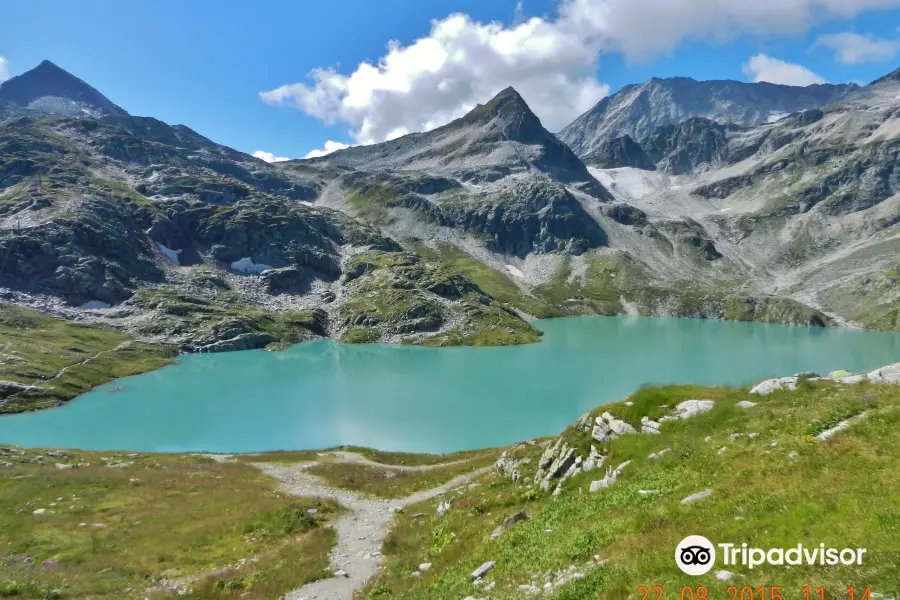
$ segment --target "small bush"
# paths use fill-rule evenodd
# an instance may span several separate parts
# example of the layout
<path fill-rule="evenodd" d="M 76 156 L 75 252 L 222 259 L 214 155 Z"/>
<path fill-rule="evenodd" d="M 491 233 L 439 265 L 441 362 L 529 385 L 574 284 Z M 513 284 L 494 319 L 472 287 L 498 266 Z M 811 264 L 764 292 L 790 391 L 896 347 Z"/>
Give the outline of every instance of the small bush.
<path fill-rule="evenodd" d="M 522 493 L 519 497 L 520 501 L 524 502 L 528 502 L 533 501 L 538 499 L 539 497 L 537 490 L 533 489 L 529 489 Z"/>
<path fill-rule="evenodd" d="M 251 536 L 261 538 L 273 538 L 305 532 L 313 528 L 317 525 L 315 517 L 307 512 L 307 507 L 292 504 L 282 509 L 261 514 L 247 524 L 244 529 L 244 533 Z"/>

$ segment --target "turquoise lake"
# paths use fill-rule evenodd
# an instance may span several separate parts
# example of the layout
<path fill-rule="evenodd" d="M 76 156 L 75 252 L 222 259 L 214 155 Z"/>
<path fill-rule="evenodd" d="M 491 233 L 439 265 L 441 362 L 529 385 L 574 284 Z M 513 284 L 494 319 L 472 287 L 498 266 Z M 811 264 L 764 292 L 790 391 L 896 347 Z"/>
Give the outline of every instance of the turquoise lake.
<path fill-rule="evenodd" d="M 183 356 L 175 366 L 109 383 L 57 409 L 0 417 L 0 443 L 90 449 L 239 452 L 321 448 L 350 444 L 389 450 L 443 452 L 507 444 L 532 437 L 558 433 L 591 407 L 622 399 L 644 383 L 750 384 L 766 378 L 810 370 L 823 373 L 840 368 L 861 371 L 900 361 L 900 335 L 849 329 L 828 329 L 700 320 L 617 317 L 582 317 L 535 321 L 545 334 L 541 344 L 501 348 L 426 348 L 385 345 L 342 345 L 326 339 L 297 345 L 283 352 L 256 351 Z"/>

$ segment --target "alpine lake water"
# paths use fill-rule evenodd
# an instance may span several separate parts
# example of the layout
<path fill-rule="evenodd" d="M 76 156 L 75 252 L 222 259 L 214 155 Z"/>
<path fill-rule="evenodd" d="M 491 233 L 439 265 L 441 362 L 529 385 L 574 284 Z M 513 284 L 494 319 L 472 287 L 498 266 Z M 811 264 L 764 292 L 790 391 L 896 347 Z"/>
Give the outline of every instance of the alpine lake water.
<path fill-rule="evenodd" d="M 687 319 L 619 317 L 579 317 L 535 321 L 544 334 L 542 343 L 523 346 L 479 348 L 463 347 L 437 349 L 391 345 L 347 345 L 325 340 L 303 343 L 281 352 L 254 351 L 182 356 L 172 367 L 108 383 L 59 408 L 0 417 L 0 444 L 104 450 L 246 452 L 282 449 L 316 449 L 348 444 L 409 452 L 444 452 L 509 444 L 532 437 L 556 434 L 595 405 L 621 400 L 643 384 L 692 383 L 707 385 L 743 385 L 800 371 L 865 370 L 900 361 L 900 335 L 852 329 L 817 328 Z"/>

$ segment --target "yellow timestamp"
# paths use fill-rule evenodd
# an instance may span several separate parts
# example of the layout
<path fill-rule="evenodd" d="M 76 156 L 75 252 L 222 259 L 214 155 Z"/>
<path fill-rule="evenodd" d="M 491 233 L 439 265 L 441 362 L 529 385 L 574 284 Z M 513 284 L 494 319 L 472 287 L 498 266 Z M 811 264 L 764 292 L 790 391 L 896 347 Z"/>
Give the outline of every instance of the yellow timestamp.
<path fill-rule="evenodd" d="M 743 586 L 728 586 L 723 594 L 719 593 L 713 593 L 705 586 L 683 586 L 680 590 L 679 600 L 785 600 L 785 592 L 783 586 L 763 586 L 759 587 Z M 834 589 L 822 587 L 804 586 L 798 594 L 790 593 L 788 598 L 798 598 L 802 600 L 826 600 L 826 596 L 837 596 L 845 600 L 871 600 L 871 591 L 869 587 L 862 588 L 850 587 L 843 589 Z M 661 586 L 639 586 L 636 591 L 638 600 L 663 600 L 667 595 Z"/>

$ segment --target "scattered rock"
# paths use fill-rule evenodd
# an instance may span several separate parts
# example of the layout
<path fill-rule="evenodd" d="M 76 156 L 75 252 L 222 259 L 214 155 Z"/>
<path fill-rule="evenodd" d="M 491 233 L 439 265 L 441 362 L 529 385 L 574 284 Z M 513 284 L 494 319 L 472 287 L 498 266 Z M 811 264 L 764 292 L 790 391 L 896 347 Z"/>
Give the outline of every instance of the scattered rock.
<path fill-rule="evenodd" d="M 334 578 L 335 577 L 347 578 L 350 576 L 349 575 L 346 571 L 342 570 L 338 570 L 333 573 Z"/>
<path fill-rule="evenodd" d="M 840 370 L 836 370 L 829 373 L 827 377 L 830 379 L 837 380 L 843 379 L 852 376 L 851 372 L 841 369 Z"/>
<path fill-rule="evenodd" d="M 624 435 L 633 434 L 637 431 L 628 423 L 622 420 L 616 418 L 608 412 L 604 412 L 603 414 L 595 419 L 595 426 L 592 431 L 592 438 L 598 442 L 603 443 L 616 439 Z"/>
<path fill-rule="evenodd" d="M 727 451 L 727 447 L 721 447 L 717 452 L 718 455 L 722 455 L 723 454 Z"/>
<path fill-rule="evenodd" d="M 442 517 L 448 513 L 451 508 L 451 503 L 448 501 L 443 501 L 438 503 L 437 510 L 437 514 Z"/>
<path fill-rule="evenodd" d="M 671 451 L 671 448 L 665 448 L 655 453 L 651 453 L 648 457 L 649 460 L 657 460 L 662 456 L 667 453 Z"/>
<path fill-rule="evenodd" d="M 32 512 L 33 515 L 42 515 L 46 513 L 46 509 L 42 508 L 38 509 L 37 509 Z"/>
<path fill-rule="evenodd" d="M 747 400 L 743 400 L 739 402 L 735 405 L 739 408 L 746 409 L 751 408 L 757 406 L 757 403 L 752 402 Z"/>
<path fill-rule="evenodd" d="M 649 419 L 648 417 L 644 416 L 641 420 L 641 429 L 642 433 L 653 434 L 660 434 L 660 423 Z"/>
<path fill-rule="evenodd" d="M 614 470 L 608 467 L 605 476 L 602 480 L 593 481 L 590 485 L 589 490 L 590 493 L 595 493 L 602 489 L 612 486 L 615 482 L 622 471 L 631 461 L 625 461 Z"/>
<path fill-rule="evenodd" d="M 734 574 L 728 571 L 724 570 L 720 570 L 715 573 L 716 579 L 720 581 L 729 581 L 733 578 Z"/>
<path fill-rule="evenodd" d="M 487 561 L 477 568 L 476 570 L 472 572 L 471 577 L 474 581 L 480 579 L 485 575 L 493 568 L 497 561 Z"/>
<path fill-rule="evenodd" d="M 421 572 L 426 572 L 431 568 L 432 564 L 433 563 L 423 563 L 418 566 L 418 570 Z"/>
<path fill-rule="evenodd" d="M 680 504 L 687 504 L 699 501 L 708 497 L 711 495 L 712 491 L 707 489 L 696 493 L 689 496 L 681 500 Z"/>

